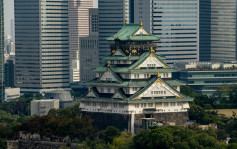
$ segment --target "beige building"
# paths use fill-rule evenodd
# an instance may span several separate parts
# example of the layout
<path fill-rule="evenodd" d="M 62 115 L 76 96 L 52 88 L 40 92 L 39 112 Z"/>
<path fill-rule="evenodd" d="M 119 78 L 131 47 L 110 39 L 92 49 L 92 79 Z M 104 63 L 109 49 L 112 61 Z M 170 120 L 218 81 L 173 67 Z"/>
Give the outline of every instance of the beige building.
<path fill-rule="evenodd" d="M 7 102 L 15 99 L 20 97 L 20 88 L 5 88 L 5 101 L 7 101 Z"/>
<path fill-rule="evenodd" d="M 87 37 L 89 34 L 89 8 L 93 8 L 93 0 L 68 0 L 69 8 L 69 41 L 70 59 L 70 67 L 72 64 L 72 60 L 74 59 L 74 55 L 78 50 L 80 55 L 80 52 L 79 37 Z"/>
<path fill-rule="evenodd" d="M 38 115 L 40 116 L 47 115 L 50 110 L 53 109 L 58 109 L 59 107 L 59 99 L 47 99 L 43 100 L 35 100 L 31 101 L 31 115 Z"/>

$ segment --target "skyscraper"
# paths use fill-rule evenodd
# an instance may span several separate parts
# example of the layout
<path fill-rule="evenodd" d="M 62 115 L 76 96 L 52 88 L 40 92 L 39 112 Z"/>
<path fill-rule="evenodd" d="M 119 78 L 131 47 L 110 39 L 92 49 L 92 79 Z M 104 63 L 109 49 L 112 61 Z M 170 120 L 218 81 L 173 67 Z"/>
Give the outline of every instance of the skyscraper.
<path fill-rule="evenodd" d="M 93 79 L 95 76 L 96 75 L 94 71 L 91 70 L 98 66 L 99 60 L 98 41 L 98 9 L 96 8 L 90 8 L 89 11 L 89 36 L 80 38 L 80 80 L 83 81 L 87 81 Z"/>
<path fill-rule="evenodd" d="M 69 40 L 70 58 L 70 65 L 71 67 L 71 63 L 74 58 L 74 55 L 78 52 L 80 56 L 80 47 L 79 43 L 80 37 L 87 37 L 89 34 L 89 8 L 93 8 L 93 0 L 68 0 L 69 6 Z"/>
<path fill-rule="evenodd" d="M 161 39 L 158 45 L 159 46 L 157 52 L 161 55 L 166 56 L 166 63 L 182 62 L 199 61 L 199 0 L 139 0 L 134 2 L 134 22 L 139 22 L 140 19 L 142 19 L 144 26 L 154 35 L 161 37 Z"/>
<path fill-rule="evenodd" d="M 134 18 L 133 17 L 133 8 L 134 0 L 98 0 L 99 18 L 99 56 L 100 64 L 103 60 L 101 59 L 105 56 L 109 55 L 110 51 L 109 46 L 110 44 L 107 42 L 105 38 L 115 34 L 116 33 L 121 29 L 125 22 L 125 20 L 129 23 L 133 23 Z"/>
<path fill-rule="evenodd" d="M 3 101 L 4 99 L 4 11 L 3 0 L 0 0 L 0 101 Z"/>
<path fill-rule="evenodd" d="M 236 0 L 200 0 L 200 60 L 203 61 L 208 61 L 233 60 L 237 60 L 237 55 L 236 40 L 237 42 L 236 33 L 237 29 L 236 24 L 237 14 L 236 16 L 237 2 Z"/>
<path fill-rule="evenodd" d="M 69 88 L 69 63 L 68 26 L 68 0 L 53 0 L 49 1 L 41 0 L 15 0 L 15 39 L 16 43 L 15 68 L 15 86 L 20 87 L 22 92 L 43 92 L 54 89 L 59 88 Z"/>

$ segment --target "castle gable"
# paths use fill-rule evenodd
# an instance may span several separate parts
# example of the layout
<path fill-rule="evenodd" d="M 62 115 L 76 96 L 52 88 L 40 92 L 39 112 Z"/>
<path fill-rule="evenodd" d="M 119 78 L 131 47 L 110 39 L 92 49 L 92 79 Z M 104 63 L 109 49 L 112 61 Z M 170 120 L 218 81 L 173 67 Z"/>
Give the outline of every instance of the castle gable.
<path fill-rule="evenodd" d="M 162 61 L 157 58 L 152 52 L 138 67 L 143 68 L 150 67 L 154 67 L 161 68 L 162 66 L 162 69 L 165 65 Z"/>
<path fill-rule="evenodd" d="M 118 49 L 117 51 L 116 49 L 113 55 L 114 56 L 126 56 L 124 52 L 122 50 Z"/>
<path fill-rule="evenodd" d="M 141 35 L 139 36 L 144 35 L 149 35 L 149 33 L 142 27 L 134 34 L 134 36 L 138 36 Z"/>
<path fill-rule="evenodd" d="M 122 81 L 118 75 L 117 77 L 117 74 L 113 72 L 111 68 L 107 68 L 107 69 L 104 73 L 100 78 L 99 80 L 102 81 L 119 82 L 123 82 Z"/>

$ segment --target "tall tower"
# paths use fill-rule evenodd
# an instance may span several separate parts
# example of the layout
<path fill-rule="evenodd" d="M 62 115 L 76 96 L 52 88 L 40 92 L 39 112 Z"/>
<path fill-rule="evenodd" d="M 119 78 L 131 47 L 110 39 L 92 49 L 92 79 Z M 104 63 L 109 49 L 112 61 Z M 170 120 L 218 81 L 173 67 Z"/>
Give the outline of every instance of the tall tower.
<path fill-rule="evenodd" d="M 68 25 L 68 0 L 53 0 L 49 1 L 41 0 L 15 0 L 15 43 L 16 47 L 15 56 L 15 86 L 20 87 L 22 92 L 40 92 L 40 93 L 59 88 L 63 88 L 67 89 L 70 87 L 69 80 L 69 51 L 68 38 L 69 34 Z"/>
<path fill-rule="evenodd" d="M 103 57 L 108 55 L 110 52 L 109 44 L 106 40 L 106 37 L 110 36 L 114 34 L 121 29 L 125 21 L 129 23 L 133 23 L 134 18 L 133 17 L 133 8 L 134 0 L 98 0 L 99 18 L 99 60 L 101 64 L 102 60 Z"/>
<path fill-rule="evenodd" d="M 98 8 L 90 8 L 89 11 L 89 31 L 90 33 L 88 37 L 84 37 L 80 38 L 80 80 L 84 82 L 90 80 L 94 78 L 96 74 L 91 70 L 94 69 L 99 64 L 99 60 L 98 41 Z"/>
<path fill-rule="evenodd" d="M 3 101 L 4 99 L 4 9 L 3 0 L 0 0 L 0 101 Z"/>
<path fill-rule="evenodd" d="M 69 40 L 70 58 L 70 66 L 72 65 L 72 61 L 75 54 L 78 53 L 80 56 L 80 37 L 87 37 L 89 34 L 89 8 L 93 8 L 93 0 L 68 0 L 69 6 Z"/>
<path fill-rule="evenodd" d="M 219 61 L 223 60 L 224 61 L 237 60 L 237 49 L 236 45 L 237 37 L 237 29 L 236 25 L 237 21 L 236 8 L 237 10 L 237 1 L 235 0 L 225 0 L 224 2 L 220 0 L 200 0 L 200 60 L 203 61 Z"/>
<path fill-rule="evenodd" d="M 182 62 L 199 61 L 199 0 L 184 0 L 186 1 L 179 0 L 141 0 L 137 1 L 134 1 L 134 22 L 138 22 L 142 18 L 145 27 L 155 36 L 162 37 L 158 45 L 159 47 L 157 51 L 160 54 L 166 57 L 166 63 Z"/>

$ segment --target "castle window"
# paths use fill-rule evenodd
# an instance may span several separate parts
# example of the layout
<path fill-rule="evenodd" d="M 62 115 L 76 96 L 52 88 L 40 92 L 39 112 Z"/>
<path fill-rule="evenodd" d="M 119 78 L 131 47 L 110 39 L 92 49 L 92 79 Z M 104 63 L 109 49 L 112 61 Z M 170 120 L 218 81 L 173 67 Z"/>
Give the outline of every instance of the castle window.
<path fill-rule="evenodd" d="M 120 61 L 118 59 L 117 64 L 120 64 Z"/>
<path fill-rule="evenodd" d="M 181 106 L 182 104 L 182 102 L 177 102 L 177 106 Z"/>
<path fill-rule="evenodd" d="M 125 74 L 125 78 L 129 78 L 129 74 Z"/>
<path fill-rule="evenodd" d="M 137 91 L 138 90 L 137 87 L 133 87 L 133 91 Z"/>
<path fill-rule="evenodd" d="M 148 103 L 148 107 L 153 107 L 153 103 Z"/>
<path fill-rule="evenodd" d="M 96 102 L 92 102 L 92 105 L 95 106 L 96 106 Z"/>
<path fill-rule="evenodd" d="M 139 74 L 134 74 L 135 76 L 135 78 L 139 78 Z"/>
<path fill-rule="evenodd" d="M 104 93 L 104 88 L 101 88 L 101 93 Z"/>
<path fill-rule="evenodd" d="M 101 106 L 103 107 L 107 107 L 108 105 L 108 103 L 102 103 Z"/>
<path fill-rule="evenodd" d="M 166 91 L 164 91 L 164 94 L 166 94 Z"/>
<path fill-rule="evenodd" d="M 124 108 L 124 104 L 119 104 L 119 108 Z"/>
<path fill-rule="evenodd" d="M 127 61 L 123 60 L 123 63 L 126 64 L 126 62 Z"/>
<path fill-rule="evenodd" d="M 139 108 L 139 104 L 135 104 L 135 108 Z"/>
<path fill-rule="evenodd" d="M 115 103 L 114 102 L 113 107 L 117 108 L 117 103 Z"/>
<path fill-rule="evenodd" d="M 114 60 L 111 60 L 111 64 L 114 64 Z"/>
<path fill-rule="evenodd" d="M 112 78 L 106 78 L 106 81 L 112 81 Z"/>
<path fill-rule="evenodd" d="M 108 93 L 111 93 L 111 88 L 108 88 Z"/>
<path fill-rule="evenodd" d="M 125 89 L 125 93 L 128 94 L 129 94 L 129 89 Z"/>
<path fill-rule="evenodd" d="M 144 108 L 146 107 L 146 103 L 143 104 Z"/>
<path fill-rule="evenodd" d="M 91 102 L 86 102 L 86 106 L 90 106 L 91 104 Z"/>
<path fill-rule="evenodd" d="M 168 107 L 169 105 L 169 103 L 164 103 L 164 107 Z"/>
<path fill-rule="evenodd" d="M 171 102 L 170 104 L 171 106 L 175 106 L 177 104 L 175 102 Z"/>

